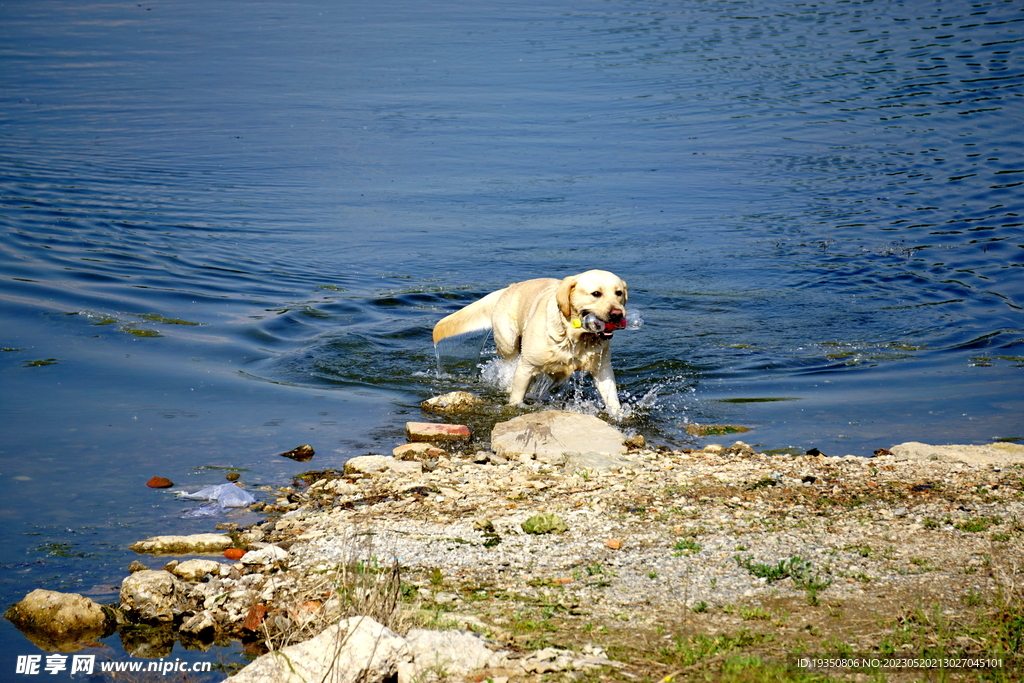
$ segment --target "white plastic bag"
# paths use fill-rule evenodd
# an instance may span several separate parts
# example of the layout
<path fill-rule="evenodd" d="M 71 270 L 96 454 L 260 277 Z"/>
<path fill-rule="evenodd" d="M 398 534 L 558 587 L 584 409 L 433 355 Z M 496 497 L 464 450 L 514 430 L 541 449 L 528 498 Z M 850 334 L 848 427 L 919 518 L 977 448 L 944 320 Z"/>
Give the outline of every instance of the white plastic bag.
<path fill-rule="evenodd" d="M 231 483 L 219 485 L 208 487 L 194 493 L 189 493 L 182 491 L 178 492 L 179 497 L 190 500 L 201 500 L 210 501 L 210 503 L 187 511 L 181 516 L 188 517 L 201 517 L 225 512 L 229 508 L 245 507 L 255 502 L 255 498 L 245 490 Z"/>

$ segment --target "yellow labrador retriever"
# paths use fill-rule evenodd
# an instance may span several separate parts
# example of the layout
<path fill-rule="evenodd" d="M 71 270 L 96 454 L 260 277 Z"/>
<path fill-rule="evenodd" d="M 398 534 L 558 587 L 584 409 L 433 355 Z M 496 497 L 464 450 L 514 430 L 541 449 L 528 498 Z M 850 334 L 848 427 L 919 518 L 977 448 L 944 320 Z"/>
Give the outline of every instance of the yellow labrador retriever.
<path fill-rule="evenodd" d="M 621 278 L 607 271 L 591 270 L 561 280 L 546 278 L 523 281 L 494 292 L 439 321 L 432 330 L 434 343 L 451 336 L 491 329 L 499 352 L 507 360 L 517 360 L 508 402 L 513 405 L 522 404 L 532 379 L 542 373 L 551 377 L 557 385 L 569 378 L 574 371 L 585 370 L 591 374 L 609 413 L 617 416 L 621 411 L 610 355 L 610 343 L 614 330 L 626 327 L 627 285 Z"/>

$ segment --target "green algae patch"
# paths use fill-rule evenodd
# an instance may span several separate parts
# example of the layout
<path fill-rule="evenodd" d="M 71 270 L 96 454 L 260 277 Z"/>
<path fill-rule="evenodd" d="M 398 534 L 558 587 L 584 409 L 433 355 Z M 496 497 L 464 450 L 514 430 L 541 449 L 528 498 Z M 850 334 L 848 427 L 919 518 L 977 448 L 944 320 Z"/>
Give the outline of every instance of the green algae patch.
<path fill-rule="evenodd" d="M 60 362 L 58 359 L 52 358 L 47 359 L 28 361 L 24 365 L 24 367 L 38 367 L 52 365 L 56 364 Z"/>
<path fill-rule="evenodd" d="M 523 531 L 529 534 L 563 533 L 569 529 L 563 519 L 558 515 L 554 513 L 543 513 L 532 516 L 522 523 Z"/>
<path fill-rule="evenodd" d="M 163 337 L 158 331 L 144 328 L 124 327 L 119 331 L 139 337 Z"/>
<path fill-rule="evenodd" d="M 750 428 L 736 425 L 709 425 L 689 424 L 685 426 L 687 433 L 694 436 L 715 436 L 742 433 L 750 431 Z"/>
<path fill-rule="evenodd" d="M 199 326 L 201 323 L 174 318 L 169 318 L 156 314 L 142 314 L 138 316 L 146 321 L 170 324 L 192 326 Z"/>

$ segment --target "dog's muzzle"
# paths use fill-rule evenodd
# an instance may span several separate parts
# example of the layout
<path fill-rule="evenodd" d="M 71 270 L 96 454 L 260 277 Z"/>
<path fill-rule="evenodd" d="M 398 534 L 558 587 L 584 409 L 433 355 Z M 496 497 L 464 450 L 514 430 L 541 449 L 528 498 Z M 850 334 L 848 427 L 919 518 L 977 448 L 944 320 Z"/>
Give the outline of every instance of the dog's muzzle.
<path fill-rule="evenodd" d="M 593 313 L 587 313 L 581 318 L 573 319 L 572 323 L 574 327 L 583 329 L 604 339 L 611 339 L 615 330 L 620 329 L 625 329 L 627 325 L 627 321 L 624 315 L 618 317 L 609 321 L 605 321 L 601 319 Z"/>

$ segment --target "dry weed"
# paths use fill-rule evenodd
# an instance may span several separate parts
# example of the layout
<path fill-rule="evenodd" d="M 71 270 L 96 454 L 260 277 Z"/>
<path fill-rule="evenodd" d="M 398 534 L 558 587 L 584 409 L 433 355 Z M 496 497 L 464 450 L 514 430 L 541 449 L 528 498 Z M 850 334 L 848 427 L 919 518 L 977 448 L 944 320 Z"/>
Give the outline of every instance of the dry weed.
<path fill-rule="evenodd" d="M 260 631 L 264 646 L 270 651 L 311 638 L 343 619 L 358 616 L 369 617 L 396 632 L 406 632 L 408 618 L 401 608 L 402 586 L 400 565 L 396 559 L 384 560 L 379 558 L 391 556 L 376 553 L 371 533 L 351 533 L 342 545 L 341 561 L 327 572 L 319 576 L 306 576 L 299 579 L 291 596 L 286 604 L 280 604 L 261 622 Z"/>

